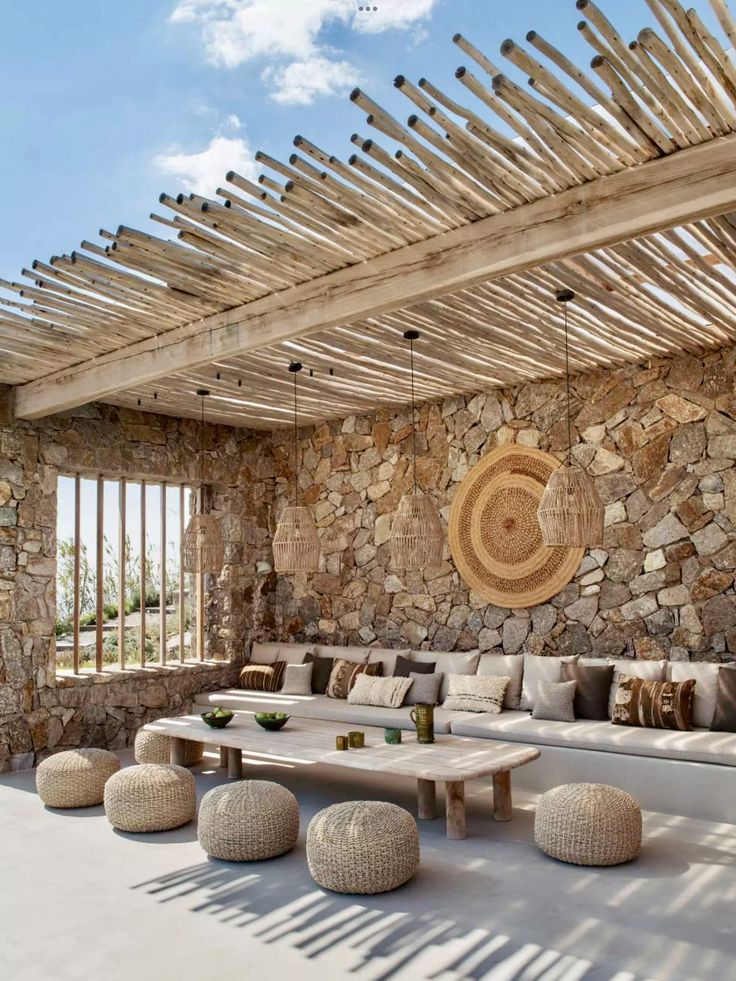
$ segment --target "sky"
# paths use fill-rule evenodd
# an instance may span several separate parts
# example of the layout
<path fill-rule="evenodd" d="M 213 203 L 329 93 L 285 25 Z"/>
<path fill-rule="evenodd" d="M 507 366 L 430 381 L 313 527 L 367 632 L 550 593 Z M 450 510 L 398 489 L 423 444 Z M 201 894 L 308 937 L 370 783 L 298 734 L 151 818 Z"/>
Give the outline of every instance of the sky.
<path fill-rule="evenodd" d="M 573 0 L 373 0 L 200 0 L 2 0 L 3 29 L 0 35 L 0 72 L 5 96 L 0 105 L 0 174 L 4 195 L 0 240 L 0 277 L 18 281 L 24 265 L 78 248 L 83 239 L 97 241 L 97 230 L 124 224 L 161 234 L 166 229 L 148 222 L 149 212 L 159 210 L 158 194 L 194 190 L 212 196 L 229 168 L 254 177 L 261 171 L 253 156 L 258 148 L 284 161 L 293 150 L 292 138 L 298 132 L 346 160 L 354 148 L 348 140 L 352 132 L 373 136 L 363 113 L 346 98 L 355 84 L 404 121 L 414 107 L 391 86 L 399 72 L 414 81 L 424 75 L 448 92 L 469 97 L 452 75 L 468 59 L 450 40 L 458 30 L 499 63 L 498 45 L 508 36 L 523 44 L 528 29 L 536 30 L 581 65 L 588 65 L 592 52 L 575 29 L 580 17 Z M 601 0 L 601 5 L 627 41 L 654 21 L 643 0 Z M 698 0 L 698 11 L 710 26 L 715 24 L 708 3 Z"/>

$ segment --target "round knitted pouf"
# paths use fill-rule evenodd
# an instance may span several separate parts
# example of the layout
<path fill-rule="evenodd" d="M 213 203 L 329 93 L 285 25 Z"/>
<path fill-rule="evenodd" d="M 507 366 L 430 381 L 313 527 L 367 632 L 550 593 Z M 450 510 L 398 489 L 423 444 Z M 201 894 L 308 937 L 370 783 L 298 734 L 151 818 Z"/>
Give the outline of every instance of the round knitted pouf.
<path fill-rule="evenodd" d="M 255 861 L 278 856 L 290 850 L 296 843 L 299 832 L 299 808 L 296 798 L 289 790 L 274 782 L 255 780 L 246 780 L 219 786 L 205 794 L 200 804 L 198 820 L 198 838 L 203 849 L 211 857 L 231 861 Z"/>
<path fill-rule="evenodd" d="M 155 763 L 165 764 L 170 762 L 170 737 L 142 729 L 136 734 L 134 748 L 135 759 L 138 764 Z M 187 740 L 181 740 L 184 756 L 181 765 L 188 766 L 198 764 L 203 760 L 204 744 Z"/>
<path fill-rule="evenodd" d="M 544 793 L 539 801 L 536 812 L 534 830 L 535 841 L 538 847 L 549 856 L 568 863 L 590 866 L 609 866 L 631 861 L 639 855 L 642 835 L 642 823 L 640 806 L 631 795 L 617 788 L 600 784 L 566 784 Z"/>
<path fill-rule="evenodd" d="M 419 865 L 419 836 L 414 818 L 404 809 L 391 803 L 371 801 L 353 801 L 333 805 L 319 812 L 309 824 L 307 838 L 307 859 L 311 876 L 321 887 L 340 893 L 371 894 L 389 891 L 397 888 L 413 877 Z"/>
<path fill-rule="evenodd" d="M 40 762 L 36 772 L 36 782 L 37 792 L 46 806 L 56 808 L 73 808 L 102 804 L 104 790 L 107 780 L 120 769 L 120 761 L 113 753 L 102 749 L 90 748 L 65 751 L 53 755 Z"/>
<path fill-rule="evenodd" d="M 186 768 L 169 764 L 142 764 L 123 769 L 112 777 L 105 786 L 104 801 L 106 815 L 111 825 L 120 830 L 130 832 L 150 832 L 174 829 L 191 821 L 196 813 L 195 778 Z"/>

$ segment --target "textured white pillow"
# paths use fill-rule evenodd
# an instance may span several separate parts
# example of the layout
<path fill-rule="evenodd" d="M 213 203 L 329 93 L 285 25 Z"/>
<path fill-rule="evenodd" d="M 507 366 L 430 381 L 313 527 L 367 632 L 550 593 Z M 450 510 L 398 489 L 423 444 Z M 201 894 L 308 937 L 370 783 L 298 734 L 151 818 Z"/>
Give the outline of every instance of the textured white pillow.
<path fill-rule="evenodd" d="M 389 708 L 400 708 L 412 684 L 412 678 L 390 677 L 386 678 L 371 676 L 362 673 L 357 675 L 347 700 L 349 704 L 368 705 Z"/>
<path fill-rule="evenodd" d="M 481 654 L 477 670 L 477 676 L 508 676 L 510 680 L 504 698 L 503 708 L 515 710 L 519 709 L 521 697 L 524 659 L 522 655 L 503 655 Z"/>
<path fill-rule="evenodd" d="M 668 662 L 668 678 L 674 682 L 682 682 L 692 678 L 696 681 L 693 705 L 693 723 L 696 727 L 710 728 L 716 709 L 721 665 L 717 663 L 699 662 Z"/>
<path fill-rule="evenodd" d="M 281 694 L 288 695 L 312 695 L 311 683 L 313 670 L 313 662 L 305 664 L 287 664 L 285 670 L 283 684 L 281 690 Z"/>
<path fill-rule="evenodd" d="M 480 676 L 456 675 L 450 674 L 448 680 L 449 693 L 443 704 L 443 708 L 453 710 L 475 712 L 486 712 L 494 714 L 499 714 L 503 705 L 504 695 L 510 680 L 509 676 Z"/>
<path fill-rule="evenodd" d="M 623 675 L 632 676 L 653 681 L 665 681 L 667 661 L 663 660 L 655 661 L 639 661 L 628 659 L 609 659 L 608 663 L 614 665 L 614 673 L 609 696 L 608 711 L 608 717 L 612 717 L 619 681 Z"/>
<path fill-rule="evenodd" d="M 536 693 L 536 686 L 539 681 L 552 681 L 559 682 L 561 678 L 561 663 L 575 663 L 578 659 L 578 655 L 563 657 L 552 657 L 524 654 L 523 681 L 520 709 L 529 711 L 533 709 Z"/>

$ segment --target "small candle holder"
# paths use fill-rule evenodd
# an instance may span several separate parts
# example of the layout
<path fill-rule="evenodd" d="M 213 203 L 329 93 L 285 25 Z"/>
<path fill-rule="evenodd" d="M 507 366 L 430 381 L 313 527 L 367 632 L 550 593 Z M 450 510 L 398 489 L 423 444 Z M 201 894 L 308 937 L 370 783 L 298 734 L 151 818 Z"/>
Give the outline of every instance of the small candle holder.
<path fill-rule="evenodd" d="M 400 744 L 402 741 L 402 734 L 400 729 L 394 728 L 384 728 L 384 739 L 386 744 L 393 745 Z"/>
<path fill-rule="evenodd" d="M 341 751 L 348 750 L 349 746 L 349 741 L 348 736 L 344 735 L 337 735 L 336 738 L 336 749 Z"/>
<path fill-rule="evenodd" d="M 348 734 L 348 739 L 350 748 L 363 748 L 365 744 L 365 735 L 363 731 L 350 731 Z"/>

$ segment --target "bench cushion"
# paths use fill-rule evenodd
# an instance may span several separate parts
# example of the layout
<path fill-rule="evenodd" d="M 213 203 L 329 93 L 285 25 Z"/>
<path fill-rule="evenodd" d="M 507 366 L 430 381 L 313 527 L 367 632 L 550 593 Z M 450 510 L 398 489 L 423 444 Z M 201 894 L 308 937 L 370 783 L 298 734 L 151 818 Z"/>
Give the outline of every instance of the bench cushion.
<path fill-rule="evenodd" d="M 236 711 L 251 713 L 260 712 L 285 712 L 296 717 L 339 722 L 355 726 L 361 725 L 399 728 L 405 730 L 414 730 L 415 726 L 410 717 L 411 707 L 407 706 L 395 709 L 350 704 L 345 700 L 333 699 L 323 695 L 297 696 L 232 689 L 211 692 L 205 692 L 198 695 L 192 712 L 202 712 L 216 705 Z M 471 713 L 447 711 L 440 708 L 434 710 L 435 732 L 439 734 L 449 734 L 451 722 L 471 718 Z"/>
<path fill-rule="evenodd" d="M 579 720 L 573 723 L 533 720 L 528 713 L 505 711 L 499 715 L 483 714 L 452 722 L 451 728 L 452 734 L 524 742 L 534 745 L 566 747 L 615 753 L 736 766 L 736 733 L 715 733 L 700 729 L 689 731 L 662 730 L 615 726 L 610 722 Z"/>

